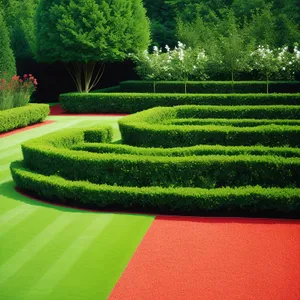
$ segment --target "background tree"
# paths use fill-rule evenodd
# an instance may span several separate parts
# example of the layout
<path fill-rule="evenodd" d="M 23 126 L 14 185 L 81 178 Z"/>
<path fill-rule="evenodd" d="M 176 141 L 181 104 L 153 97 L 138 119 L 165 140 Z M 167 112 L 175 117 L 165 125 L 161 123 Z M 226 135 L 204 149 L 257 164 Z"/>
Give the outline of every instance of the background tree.
<path fill-rule="evenodd" d="M 5 23 L 2 10 L 0 8 L 0 77 L 4 78 L 3 77 L 4 73 L 7 73 L 7 76 L 10 77 L 16 74 L 16 67 L 14 55 L 10 45 L 9 33 Z"/>
<path fill-rule="evenodd" d="M 35 34 L 35 16 L 37 7 L 39 0 L 28 0 L 24 1 L 14 0 L 0 0 L 0 6 L 3 10 L 5 15 L 5 20 L 8 28 L 11 41 L 11 45 L 14 52 L 16 58 L 32 58 L 34 54 L 35 50 L 36 39 Z"/>
<path fill-rule="evenodd" d="M 96 68 L 98 62 L 115 61 L 121 61 L 125 59 L 129 53 L 135 53 L 148 47 L 150 40 L 149 23 L 141 0 L 132 0 L 128 1 L 118 0 L 102 1 L 104 0 L 78 0 L 74 1 L 62 0 L 41 0 L 37 13 L 37 58 L 39 61 L 50 62 L 60 61 L 66 63 L 69 71 L 74 81 L 79 92 L 88 92 L 95 86 L 102 76 L 104 69 L 104 64 Z"/>

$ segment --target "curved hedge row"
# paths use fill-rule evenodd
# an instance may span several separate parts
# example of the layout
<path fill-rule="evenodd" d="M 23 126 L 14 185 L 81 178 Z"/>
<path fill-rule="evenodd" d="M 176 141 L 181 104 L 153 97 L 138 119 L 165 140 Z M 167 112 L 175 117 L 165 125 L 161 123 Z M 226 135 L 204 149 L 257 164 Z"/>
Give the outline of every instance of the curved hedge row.
<path fill-rule="evenodd" d="M 123 140 L 123 143 L 134 146 L 153 147 L 175 147 L 190 146 L 204 144 L 209 144 L 214 145 L 219 144 L 228 146 L 231 145 L 254 145 L 259 144 L 267 146 L 280 146 L 287 145 L 295 147 L 300 146 L 300 126 L 272 125 L 265 125 L 253 127 L 243 127 L 208 125 L 204 126 L 174 125 L 165 125 L 161 123 L 178 118 L 222 118 L 227 117 L 228 119 L 239 118 L 264 118 L 275 119 L 279 118 L 286 119 L 299 119 L 300 115 L 300 107 L 296 106 L 245 106 L 241 107 L 231 106 L 178 106 L 173 108 L 165 107 L 157 107 L 119 120 L 119 125 Z"/>
<path fill-rule="evenodd" d="M 45 175 L 53 175 L 57 174 L 69 180 L 86 180 L 94 183 L 124 186 L 162 186 L 166 187 L 173 186 L 212 188 L 227 186 L 259 185 L 266 187 L 270 186 L 289 187 L 300 186 L 300 159 L 271 156 L 235 155 L 228 156 L 224 155 L 193 156 L 181 157 L 132 155 L 126 154 L 121 155 L 114 153 L 95 153 L 72 150 L 74 145 L 91 140 L 85 133 L 91 130 L 82 129 L 67 131 L 58 134 L 52 134 L 22 144 L 22 148 L 25 165 L 31 169 Z M 100 129 L 102 133 L 101 141 L 106 141 L 106 129 Z M 94 129 L 94 135 L 101 136 L 96 134 Z"/>
<path fill-rule="evenodd" d="M 85 142 L 83 143 L 79 143 L 71 147 L 72 150 L 78 150 L 99 153 L 104 153 L 127 154 L 133 155 L 154 156 L 163 156 L 176 157 L 208 155 L 269 155 L 287 157 L 300 157 L 300 148 L 280 147 L 249 146 L 233 146 L 211 145 L 206 145 L 186 147 L 168 148 L 150 148 L 136 147 L 128 145 L 119 144 L 91 143 Z"/>
<path fill-rule="evenodd" d="M 45 176 L 26 169 L 21 162 L 16 162 L 11 164 L 11 170 L 13 178 L 19 188 L 26 191 L 32 192 L 44 198 L 54 202 L 88 208 L 139 211 L 149 213 L 196 215 L 211 213 L 213 214 L 220 213 L 223 215 L 252 215 L 280 217 L 289 216 L 299 217 L 300 209 L 300 189 L 280 188 L 263 188 L 259 186 L 249 187 L 210 189 L 189 188 L 135 187 L 129 187 L 102 185 L 95 184 L 84 181 L 72 181 L 66 180 L 58 176 Z"/>
<path fill-rule="evenodd" d="M 159 106 L 168 106 L 170 107 L 180 105 L 264 105 L 300 105 L 300 94 L 227 94 L 215 94 L 211 95 L 191 94 L 153 94 L 131 93 L 69 93 L 60 95 L 60 102 L 63 109 L 72 113 L 133 113 Z"/>
<path fill-rule="evenodd" d="M 50 111 L 48 104 L 28 104 L 28 105 L 21 107 L 14 108 L 6 110 L 0 111 L 0 133 L 27 126 L 36 123 L 44 121 L 47 116 L 49 115 Z"/>
<path fill-rule="evenodd" d="M 270 119 L 218 119 L 214 118 L 208 119 L 197 119 L 191 118 L 187 119 L 184 118 L 180 119 L 169 119 L 161 123 L 167 125 L 188 125 L 192 126 L 197 125 L 221 125 L 225 126 L 248 127 L 252 127 L 264 125 L 279 125 L 300 126 L 300 120 Z"/>
<path fill-rule="evenodd" d="M 192 81 L 186 83 L 188 93 L 232 93 L 233 90 L 236 93 L 266 93 L 266 82 L 262 81 L 236 81 L 232 83 L 231 81 Z M 269 93 L 300 93 L 300 81 L 269 81 Z M 140 92 L 153 93 L 153 81 L 125 81 L 120 83 L 120 90 L 123 92 Z M 155 86 L 156 92 L 161 93 L 185 93 L 185 83 L 178 81 L 156 81 Z"/>

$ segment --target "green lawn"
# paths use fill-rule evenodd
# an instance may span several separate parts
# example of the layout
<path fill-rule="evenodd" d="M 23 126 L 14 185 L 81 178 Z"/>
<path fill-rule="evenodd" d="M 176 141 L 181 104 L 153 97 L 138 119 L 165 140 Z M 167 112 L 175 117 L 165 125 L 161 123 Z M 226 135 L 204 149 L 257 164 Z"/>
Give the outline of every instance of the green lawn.
<path fill-rule="evenodd" d="M 11 178 L 9 170 L 10 162 L 21 158 L 20 144 L 24 141 L 64 128 L 91 126 L 97 124 L 112 125 L 115 129 L 115 140 L 120 137 L 117 127 L 118 117 L 54 117 L 47 117 L 57 122 L 0 139 L 0 299 L 9 300 L 43 300 L 94 299 L 101 300 L 107 298 L 154 218 L 150 216 L 86 212 L 44 204 L 30 199 L 17 193 L 14 189 L 14 183 Z"/>

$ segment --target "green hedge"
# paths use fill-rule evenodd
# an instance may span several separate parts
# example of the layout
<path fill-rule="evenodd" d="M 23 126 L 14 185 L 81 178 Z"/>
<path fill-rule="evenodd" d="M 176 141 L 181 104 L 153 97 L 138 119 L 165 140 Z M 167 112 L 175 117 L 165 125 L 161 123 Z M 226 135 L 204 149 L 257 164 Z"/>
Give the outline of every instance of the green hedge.
<path fill-rule="evenodd" d="M 120 92 L 120 86 L 111 86 L 113 87 L 109 87 L 96 90 L 92 90 L 91 93 L 105 93 Z"/>
<path fill-rule="evenodd" d="M 228 93 L 266 93 L 266 82 L 262 81 L 235 81 L 232 85 L 232 81 L 204 81 L 200 82 L 192 81 L 187 83 L 187 93 L 202 93 L 204 94 L 219 93 L 223 94 Z M 269 93 L 300 93 L 300 81 L 271 81 L 269 84 Z M 138 92 L 153 93 L 153 81 L 125 81 L 120 83 L 120 91 L 125 92 Z M 155 89 L 157 93 L 184 93 L 185 89 L 184 82 L 174 81 L 159 81 L 155 83 Z"/>
<path fill-rule="evenodd" d="M 131 93 L 69 93 L 60 95 L 60 102 L 63 109 L 71 113 L 133 113 L 159 106 L 195 105 L 300 105 L 300 94 L 228 94 L 218 95 L 176 94 L 153 94 Z"/>
<path fill-rule="evenodd" d="M 167 125 L 192 125 L 190 126 L 197 125 L 222 125 L 226 126 L 247 127 L 252 127 L 266 125 L 279 125 L 300 126 L 300 120 L 296 120 L 272 119 L 218 119 L 214 118 L 210 119 L 191 119 L 193 118 L 188 119 L 182 118 L 184 119 L 170 119 L 163 122 L 162 123 L 162 124 Z"/>
<path fill-rule="evenodd" d="M 168 148 L 150 148 L 136 147 L 127 145 L 117 144 L 95 143 L 88 143 L 79 143 L 74 145 L 71 149 L 98 153 L 104 153 L 127 154 L 133 155 L 154 156 L 182 157 L 186 156 L 215 155 L 269 155 L 287 157 L 300 157 L 300 148 L 280 147 L 249 146 L 232 146 L 210 145 L 205 145 L 188 147 Z"/>
<path fill-rule="evenodd" d="M 223 155 L 193 156 L 184 157 L 148 156 L 108 153 L 103 154 L 71 150 L 72 145 L 84 142 L 85 132 L 90 129 L 81 129 L 77 132 L 73 128 L 73 134 L 70 130 L 56 134 L 51 134 L 47 136 L 23 143 L 22 148 L 25 165 L 31 169 L 45 175 L 53 175 L 58 174 L 66 179 L 75 180 L 85 180 L 95 183 L 105 183 L 110 185 L 131 186 L 178 186 L 212 188 L 226 186 L 235 186 L 252 185 L 290 187 L 300 185 L 300 158 L 289 158 L 266 156 L 236 155 L 229 156 Z"/>
<path fill-rule="evenodd" d="M 52 176 L 48 177 L 31 171 L 24 168 L 20 162 L 16 162 L 11 164 L 11 170 L 13 178 L 19 188 L 26 191 L 32 192 L 43 198 L 55 202 L 89 208 L 122 210 L 131 211 L 140 211 L 148 213 L 178 214 L 191 215 L 215 214 L 217 212 L 223 215 L 242 215 L 240 214 L 259 216 L 294 216 L 299 217 L 300 207 L 300 189 L 281 188 L 263 188 L 259 186 L 250 187 L 210 189 L 188 188 L 177 188 L 143 187 L 144 188 L 100 185 L 79 181 L 69 181 L 57 176 Z"/>
<path fill-rule="evenodd" d="M 0 111 L 0 133 L 27 126 L 35 123 L 42 122 L 48 115 L 50 111 L 49 105 L 45 104 L 28 104 L 28 105 L 21 107 L 14 108 L 6 110 Z"/>
<path fill-rule="evenodd" d="M 180 118 L 240 118 L 299 119 L 300 113 L 300 107 L 296 106 L 201 106 L 178 106 L 173 108 L 165 107 L 158 107 L 123 118 L 118 121 L 124 144 L 146 147 L 178 147 L 191 146 L 203 144 L 232 146 L 235 145 L 254 145 L 259 144 L 267 146 L 282 146 L 287 145 L 295 147 L 300 146 L 300 141 L 299 137 L 300 131 L 300 126 L 272 125 L 265 125 L 253 127 L 243 127 L 208 125 L 204 126 L 176 125 L 164 125 L 160 123 L 173 119 Z"/>

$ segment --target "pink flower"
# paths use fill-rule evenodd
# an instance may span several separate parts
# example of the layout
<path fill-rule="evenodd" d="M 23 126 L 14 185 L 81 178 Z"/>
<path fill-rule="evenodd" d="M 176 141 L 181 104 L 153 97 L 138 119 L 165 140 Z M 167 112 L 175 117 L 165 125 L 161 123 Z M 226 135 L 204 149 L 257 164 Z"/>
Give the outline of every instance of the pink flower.
<path fill-rule="evenodd" d="M 23 77 L 25 79 L 29 76 L 26 74 L 24 74 Z"/>
<path fill-rule="evenodd" d="M 37 80 L 35 78 L 34 81 L 33 80 L 34 85 L 38 85 Z"/>
<path fill-rule="evenodd" d="M 23 83 L 23 80 L 21 79 L 18 81 L 21 83 Z"/>
<path fill-rule="evenodd" d="M 12 77 L 12 80 L 17 81 L 19 80 L 19 76 L 15 75 Z"/>

